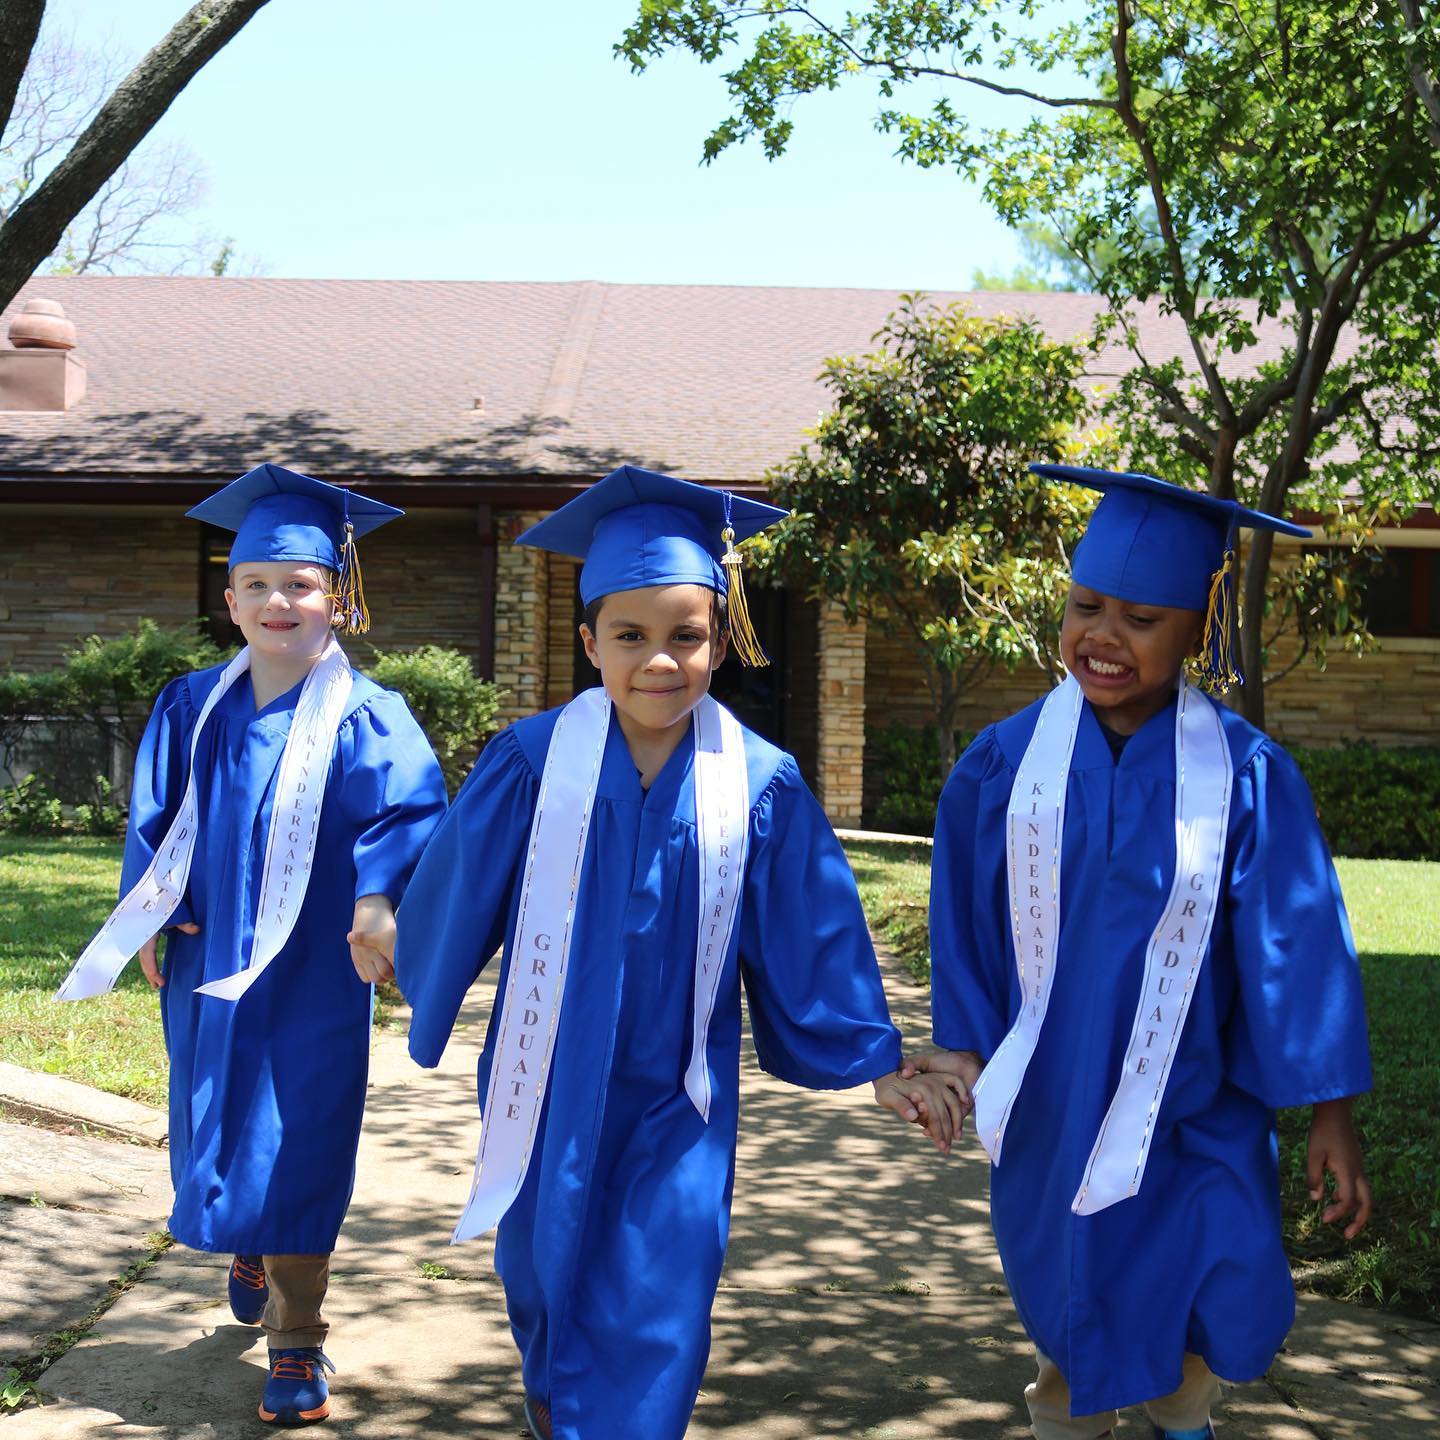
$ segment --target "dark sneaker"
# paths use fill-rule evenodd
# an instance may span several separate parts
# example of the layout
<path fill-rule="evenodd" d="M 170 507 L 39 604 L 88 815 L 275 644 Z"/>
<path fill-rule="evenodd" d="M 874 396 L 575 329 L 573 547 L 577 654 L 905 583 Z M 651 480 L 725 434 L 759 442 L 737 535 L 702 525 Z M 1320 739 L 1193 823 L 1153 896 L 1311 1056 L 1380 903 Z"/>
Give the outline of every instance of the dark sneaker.
<path fill-rule="evenodd" d="M 552 1440 L 552 1425 L 549 1407 L 545 1403 L 527 1395 L 524 1402 L 525 1419 L 533 1440 Z"/>
<path fill-rule="evenodd" d="M 268 1287 L 263 1267 L 263 1258 L 258 1255 L 250 1256 L 236 1255 L 233 1259 L 228 1278 L 228 1296 L 232 1314 L 241 1324 L 259 1325 L 268 1297 Z"/>
<path fill-rule="evenodd" d="M 328 1385 L 323 1371 L 335 1368 L 319 1347 L 309 1348 L 273 1349 L 269 1350 L 270 1372 L 258 1411 L 260 1420 L 285 1426 L 300 1426 L 325 1420 L 330 1413 Z"/>
<path fill-rule="evenodd" d="M 1215 1431 L 1212 1424 L 1208 1423 L 1203 1427 L 1191 1430 L 1168 1430 L 1152 1424 L 1152 1428 L 1155 1440 L 1215 1440 Z"/>

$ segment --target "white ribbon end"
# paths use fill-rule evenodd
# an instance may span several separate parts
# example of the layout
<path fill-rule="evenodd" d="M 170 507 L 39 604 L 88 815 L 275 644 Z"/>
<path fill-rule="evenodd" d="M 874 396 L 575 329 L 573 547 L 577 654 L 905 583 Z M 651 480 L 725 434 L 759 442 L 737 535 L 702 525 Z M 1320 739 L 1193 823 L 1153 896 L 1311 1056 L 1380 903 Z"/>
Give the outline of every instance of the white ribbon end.
<path fill-rule="evenodd" d="M 235 1001 L 245 994 L 258 977 L 260 968 L 251 968 L 197 987 L 195 993 L 231 1001 Z"/>

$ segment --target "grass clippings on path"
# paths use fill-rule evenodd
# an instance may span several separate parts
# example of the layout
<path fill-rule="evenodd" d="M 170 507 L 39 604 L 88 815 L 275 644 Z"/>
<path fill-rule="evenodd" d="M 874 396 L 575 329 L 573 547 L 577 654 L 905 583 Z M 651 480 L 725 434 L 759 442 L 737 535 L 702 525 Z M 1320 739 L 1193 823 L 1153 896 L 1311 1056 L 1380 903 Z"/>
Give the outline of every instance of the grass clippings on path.
<path fill-rule="evenodd" d="M 1297 1280 L 1303 1288 L 1343 1298 L 1388 1306 L 1440 1320 L 1440 863 L 1340 859 L 1337 866 L 1360 956 L 1365 987 L 1375 1081 L 1373 1092 L 1357 1101 L 1355 1111 L 1378 1209 L 1366 1233 L 1353 1246 L 1318 1218 L 1323 1206 L 1310 1203 L 1304 1177 L 1309 1109 L 1285 1111 L 1280 1116 L 1280 1164 L 1285 1233 Z M 850 841 L 846 846 L 873 929 L 918 979 L 928 980 L 930 959 L 925 920 L 929 889 L 929 846 Z"/>

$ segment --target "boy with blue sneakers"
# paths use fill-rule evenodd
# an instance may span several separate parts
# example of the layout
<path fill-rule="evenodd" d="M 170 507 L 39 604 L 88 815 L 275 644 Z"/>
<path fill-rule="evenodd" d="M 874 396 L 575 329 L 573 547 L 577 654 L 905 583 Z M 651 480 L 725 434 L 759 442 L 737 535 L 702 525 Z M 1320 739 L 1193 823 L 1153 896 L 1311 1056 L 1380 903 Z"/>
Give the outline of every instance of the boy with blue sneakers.
<path fill-rule="evenodd" d="M 143 971 L 159 994 L 170 1066 L 170 1156 L 175 1199 L 169 1227 L 177 1242 L 233 1255 L 228 1292 L 236 1319 L 265 1327 L 271 1364 L 258 1415 L 266 1422 L 299 1426 L 329 1415 L 323 1314 L 331 1254 L 350 1198 L 366 1088 L 374 984 L 391 975 L 388 959 L 361 939 L 393 933 L 393 916 L 421 850 L 445 809 L 444 781 L 428 743 L 402 699 L 353 671 L 333 632 L 360 633 L 369 627 L 353 541 L 401 513 L 394 508 L 268 463 L 250 472 L 188 512 L 234 532 L 226 599 L 247 644 L 230 664 L 178 678 L 161 693 L 137 753 L 119 904 L 62 985 L 57 998 L 78 999 L 107 991 L 138 948 Z M 168 932 L 163 976 L 156 962 L 156 937 Z"/>
<path fill-rule="evenodd" d="M 1239 678 L 1230 657 L 1237 526 L 1309 534 L 1299 526 L 1145 476 L 1043 464 L 1037 474 L 1104 492 L 1075 556 L 1061 642 L 1068 678 L 1044 700 L 980 733 L 948 778 L 937 815 L 931 909 L 935 1052 L 918 1064 L 959 1078 L 972 1092 L 977 1133 L 992 1161 L 991 1206 L 995 1237 L 1018 1313 L 1036 1348 L 1038 1375 L 1025 1394 L 1037 1440 L 1090 1440 L 1110 1433 L 1121 1407 L 1143 1403 L 1157 1437 L 1205 1440 L 1221 1383 L 1263 1376 L 1294 1319 L 1294 1288 L 1281 1241 L 1275 1110 L 1312 1105 L 1307 1180 L 1318 1201 L 1330 1171 L 1336 1187 L 1323 1217 L 1359 1234 L 1372 1205 L 1349 1098 L 1371 1086 L 1360 973 L 1336 877 L 1304 779 L 1281 747 L 1184 679 L 1189 656 L 1206 688 L 1222 691 Z"/>

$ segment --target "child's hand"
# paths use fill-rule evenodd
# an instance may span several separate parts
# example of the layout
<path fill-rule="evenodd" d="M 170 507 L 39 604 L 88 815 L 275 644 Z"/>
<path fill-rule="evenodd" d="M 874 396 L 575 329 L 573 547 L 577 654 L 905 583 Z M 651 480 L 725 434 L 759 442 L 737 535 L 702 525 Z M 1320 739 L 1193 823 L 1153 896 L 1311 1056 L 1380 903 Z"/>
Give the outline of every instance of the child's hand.
<path fill-rule="evenodd" d="M 876 1103 L 893 1110 L 908 1122 L 922 1125 L 940 1152 L 948 1154 L 954 1138 L 959 1135 L 969 1104 L 968 1097 L 953 1077 L 937 1075 L 902 1077 L 902 1072 L 894 1072 L 873 1081 Z"/>
<path fill-rule="evenodd" d="M 1328 1223 L 1338 1222 L 1353 1213 L 1354 1218 L 1343 1232 L 1346 1239 L 1353 1239 L 1365 1228 L 1372 1211 L 1371 1189 L 1363 1169 L 1363 1157 L 1351 1118 L 1351 1102 L 1348 1098 L 1314 1104 L 1308 1142 L 1306 1177 L 1311 1200 L 1320 1201 L 1325 1194 L 1324 1173 L 1327 1169 L 1335 1178 L 1334 1200 L 1323 1212 L 1322 1219 Z"/>
<path fill-rule="evenodd" d="M 938 1050 L 905 1058 L 899 1073 L 901 1079 L 907 1079 L 916 1074 L 938 1074 L 956 1077 L 963 1085 L 968 1108 L 973 1109 L 971 1095 L 985 1064 L 976 1052 L 965 1050 Z"/>
<path fill-rule="evenodd" d="M 158 932 L 140 945 L 138 955 L 142 971 L 149 984 L 155 989 L 163 988 L 164 977 L 159 968 L 157 960 Z M 191 935 L 199 933 L 200 928 L 198 924 L 187 922 L 170 927 Z"/>
<path fill-rule="evenodd" d="M 393 978 L 393 959 L 396 936 L 395 918 L 389 898 L 381 894 L 362 896 L 356 901 L 351 931 L 347 935 L 353 964 L 360 979 L 367 983 L 378 984 Z"/>

